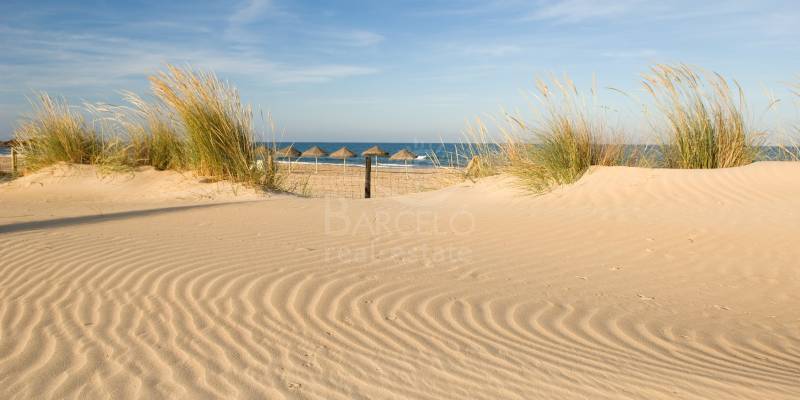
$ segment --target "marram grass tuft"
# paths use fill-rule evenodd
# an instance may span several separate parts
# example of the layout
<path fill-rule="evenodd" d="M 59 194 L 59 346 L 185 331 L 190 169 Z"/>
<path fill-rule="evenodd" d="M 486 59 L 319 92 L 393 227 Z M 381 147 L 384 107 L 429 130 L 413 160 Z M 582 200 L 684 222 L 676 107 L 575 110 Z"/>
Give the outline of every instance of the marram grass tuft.
<path fill-rule="evenodd" d="M 701 73 L 685 65 L 657 65 L 652 68 L 651 73 L 643 76 L 643 86 L 654 99 L 657 109 L 663 117 L 666 130 L 662 146 L 663 160 L 667 168 L 722 168 L 739 166 L 751 163 L 756 157 L 761 137 L 750 129 L 745 120 L 745 99 L 741 88 L 734 80 L 735 92 L 730 86 L 727 80 L 717 73 Z"/>

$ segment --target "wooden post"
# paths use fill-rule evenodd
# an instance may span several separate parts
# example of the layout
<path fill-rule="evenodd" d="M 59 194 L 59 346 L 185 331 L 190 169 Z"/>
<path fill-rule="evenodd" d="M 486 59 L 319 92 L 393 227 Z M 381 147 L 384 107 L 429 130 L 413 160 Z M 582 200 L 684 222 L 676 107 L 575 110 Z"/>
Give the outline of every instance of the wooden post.
<path fill-rule="evenodd" d="M 273 158 L 273 154 L 271 153 L 267 153 L 267 163 L 266 167 L 267 167 L 270 173 L 273 173 L 275 169 L 274 159 Z"/>
<path fill-rule="evenodd" d="M 16 174 L 17 170 L 17 157 L 16 150 L 13 146 L 11 149 L 11 168 L 12 174 Z"/>
<path fill-rule="evenodd" d="M 365 159 L 365 198 L 369 199 L 371 196 L 371 157 L 367 156 Z"/>
<path fill-rule="evenodd" d="M 266 185 L 271 182 L 274 178 L 274 172 L 275 174 L 273 156 L 271 152 L 267 151 L 265 155 L 267 157 L 261 162 L 263 163 L 264 173 L 263 184 Z"/>

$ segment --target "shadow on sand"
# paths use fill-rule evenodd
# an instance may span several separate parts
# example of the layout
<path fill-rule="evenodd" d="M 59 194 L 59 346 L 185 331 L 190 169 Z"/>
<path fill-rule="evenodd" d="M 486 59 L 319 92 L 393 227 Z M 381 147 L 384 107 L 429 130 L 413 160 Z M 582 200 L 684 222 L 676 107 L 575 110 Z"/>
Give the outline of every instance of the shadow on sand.
<path fill-rule="evenodd" d="M 61 218 L 46 220 L 41 220 L 0 225 L 0 234 L 4 234 L 63 227 L 106 222 L 130 219 L 141 217 L 180 212 L 198 209 L 221 207 L 238 204 L 239 205 L 252 202 L 226 202 L 228 203 L 207 204 L 158 208 L 128 211 L 108 214 L 100 214 Z"/>

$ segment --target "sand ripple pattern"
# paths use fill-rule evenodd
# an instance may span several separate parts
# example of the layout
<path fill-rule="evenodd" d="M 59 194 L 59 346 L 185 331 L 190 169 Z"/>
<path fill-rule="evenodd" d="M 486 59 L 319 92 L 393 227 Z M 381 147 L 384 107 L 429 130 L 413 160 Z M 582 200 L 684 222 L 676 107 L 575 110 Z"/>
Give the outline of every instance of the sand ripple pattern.
<path fill-rule="evenodd" d="M 734 176 L 697 185 L 719 185 L 714 195 L 682 188 L 667 191 L 693 205 L 682 208 L 686 217 L 665 211 L 676 202 L 657 203 L 665 178 L 638 195 L 648 200 L 627 211 L 618 208 L 616 188 L 648 179 L 642 176 L 589 190 L 588 184 L 539 198 L 509 196 L 487 201 L 478 188 L 453 188 L 444 203 L 426 195 L 394 200 L 356 201 L 287 199 L 59 224 L 53 228 L 5 225 L 0 237 L 0 398 L 140 398 L 489 399 L 711 399 L 800 399 L 800 252 L 796 245 L 800 215 L 785 213 L 800 197 L 736 193 L 736 186 L 763 179 L 744 168 Z"/>

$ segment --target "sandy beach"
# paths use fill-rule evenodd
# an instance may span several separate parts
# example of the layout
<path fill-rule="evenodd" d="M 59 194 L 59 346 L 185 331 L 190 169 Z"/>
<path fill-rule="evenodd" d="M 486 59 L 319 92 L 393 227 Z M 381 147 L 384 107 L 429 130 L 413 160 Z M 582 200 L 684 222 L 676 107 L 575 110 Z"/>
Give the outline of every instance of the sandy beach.
<path fill-rule="evenodd" d="M 325 197 L 358 199 L 364 197 L 365 169 L 363 165 L 342 165 L 303 163 L 292 163 L 282 162 L 278 164 L 279 185 L 284 191 L 306 197 Z M 463 170 L 454 168 L 436 168 L 392 166 L 381 165 L 372 167 L 372 197 L 386 197 L 410 194 L 444 188 L 465 180 Z"/>
<path fill-rule="evenodd" d="M 743 167 L 713 170 L 678 170 L 596 167 L 575 184 L 535 197 L 518 188 L 513 177 L 499 176 L 422 193 L 375 199 L 302 198 L 285 194 L 263 194 L 218 183 L 205 183 L 174 172 L 140 171 L 135 174 L 98 177 L 92 167 L 62 167 L 26 176 L 0 186 L 0 399 L 64 398 L 415 399 L 792 399 L 800 397 L 800 233 L 800 163 L 763 162 Z"/>

